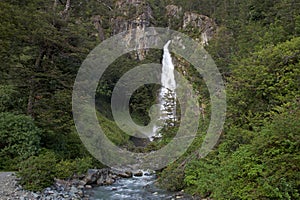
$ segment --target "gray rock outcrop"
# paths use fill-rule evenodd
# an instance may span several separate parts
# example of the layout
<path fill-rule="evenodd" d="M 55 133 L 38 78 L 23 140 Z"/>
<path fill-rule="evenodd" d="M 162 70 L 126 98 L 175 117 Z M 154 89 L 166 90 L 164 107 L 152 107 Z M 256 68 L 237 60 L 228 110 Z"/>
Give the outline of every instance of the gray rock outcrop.
<path fill-rule="evenodd" d="M 216 31 L 217 27 L 213 19 L 210 18 L 204 15 L 199 14 L 191 12 L 185 12 L 183 18 L 183 29 L 187 29 L 191 28 L 191 31 L 199 31 L 197 32 L 201 33 L 201 38 L 197 38 L 200 39 L 201 39 L 201 43 L 204 45 L 207 45 L 209 40 L 213 37 Z"/>

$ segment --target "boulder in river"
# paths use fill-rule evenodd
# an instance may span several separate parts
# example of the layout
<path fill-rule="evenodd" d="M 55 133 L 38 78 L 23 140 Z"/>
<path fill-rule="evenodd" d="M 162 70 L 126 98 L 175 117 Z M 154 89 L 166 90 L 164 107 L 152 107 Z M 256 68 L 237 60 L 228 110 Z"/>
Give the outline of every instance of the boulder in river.
<path fill-rule="evenodd" d="M 128 171 L 124 171 L 126 172 L 119 172 L 117 175 L 122 178 L 131 178 L 133 176 L 132 172 Z"/>
<path fill-rule="evenodd" d="M 138 172 L 134 172 L 133 175 L 137 177 L 139 177 L 143 176 L 143 171 L 136 171 Z"/>

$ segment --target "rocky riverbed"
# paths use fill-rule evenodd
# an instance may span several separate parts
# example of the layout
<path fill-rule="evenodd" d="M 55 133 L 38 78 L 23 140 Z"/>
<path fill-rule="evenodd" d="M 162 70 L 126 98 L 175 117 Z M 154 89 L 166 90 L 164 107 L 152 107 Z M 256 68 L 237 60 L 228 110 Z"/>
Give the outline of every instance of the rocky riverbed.
<path fill-rule="evenodd" d="M 85 175 L 68 180 L 62 180 L 56 179 L 54 184 L 50 187 L 46 188 L 40 192 L 33 192 L 24 190 L 18 183 L 18 179 L 13 172 L 0 172 L 0 200 L 47 200 L 86 200 L 93 199 L 93 191 L 97 191 L 100 186 L 107 186 L 112 185 L 113 190 L 117 190 L 120 184 L 120 180 L 127 179 L 132 179 L 133 182 L 135 182 L 134 178 L 145 176 L 151 176 L 151 173 L 147 172 L 138 171 L 134 172 L 128 171 L 114 170 L 107 168 L 103 169 L 90 169 Z M 170 199 L 199 199 L 186 196 L 181 192 L 171 194 Z M 122 186 L 121 189 L 117 192 L 121 192 Z M 155 194 L 158 192 L 154 192 L 154 196 Z"/>
<path fill-rule="evenodd" d="M 117 179 L 124 178 L 129 178 L 134 175 L 138 176 L 143 174 L 140 172 L 136 172 L 134 173 L 130 172 L 113 170 L 107 168 L 103 169 L 89 169 L 85 176 L 76 177 L 72 179 L 68 180 L 62 180 L 56 179 L 54 184 L 50 187 L 46 188 L 40 192 L 33 192 L 24 190 L 18 183 L 18 179 L 14 172 L 0 172 L 0 200 L 13 200 L 17 199 L 24 200 L 58 200 L 62 199 L 66 200 L 89 199 L 89 195 L 85 191 L 91 189 L 94 187 L 113 184 Z"/>
<path fill-rule="evenodd" d="M 33 192 L 24 190 L 18 183 L 18 178 L 16 178 L 15 174 L 11 172 L 0 172 L 0 200 L 17 200 L 15 199 L 24 200 L 58 200 L 62 199 L 66 200 L 89 199 L 89 196 L 84 194 L 84 189 L 79 187 L 74 183 L 60 180 L 56 180 L 55 184 L 53 186 L 46 188 L 40 192 Z"/>

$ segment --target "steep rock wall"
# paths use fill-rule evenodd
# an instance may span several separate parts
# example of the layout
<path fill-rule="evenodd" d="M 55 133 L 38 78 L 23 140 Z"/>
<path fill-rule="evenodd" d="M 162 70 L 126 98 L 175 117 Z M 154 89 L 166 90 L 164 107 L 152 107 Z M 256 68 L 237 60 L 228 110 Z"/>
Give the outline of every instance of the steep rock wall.
<path fill-rule="evenodd" d="M 145 0 L 118 0 L 115 4 L 116 16 L 111 19 L 112 34 L 117 34 L 124 31 L 129 31 L 129 33 L 126 37 L 126 42 L 127 40 L 128 45 L 132 42 L 138 41 L 137 49 L 136 56 L 137 60 L 142 60 L 146 57 L 147 49 L 146 43 L 149 38 L 144 38 L 145 28 L 151 26 L 151 19 L 153 18 L 152 14 L 152 10 L 149 5 Z M 137 30 L 136 32 L 132 32 L 133 28 Z"/>

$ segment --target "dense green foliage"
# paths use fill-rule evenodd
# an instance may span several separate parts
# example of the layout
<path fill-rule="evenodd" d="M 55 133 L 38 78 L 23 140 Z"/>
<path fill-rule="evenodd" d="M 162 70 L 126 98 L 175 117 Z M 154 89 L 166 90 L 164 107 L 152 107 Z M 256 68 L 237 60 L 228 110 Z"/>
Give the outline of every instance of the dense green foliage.
<path fill-rule="evenodd" d="M 16 164 L 22 160 L 26 159 L 33 155 L 37 154 L 40 148 L 40 138 L 41 130 L 36 127 L 32 119 L 26 116 L 22 115 L 16 115 L 9 113 L 0 113 L 0 169 L 16 169 Z"/>
<path fill-rule="evenodd" d="M 293 0 L 254 0 L 244 1 L 228 0 L 224 1 L 210 0 L 147 0 L 142 6 L 148 5 L 152 10 L 149 25 L 164 27 L 169 27 L 199 39 L 201 31 L 192 27 L 182 28 L 184 12 L 193 12 L 209 16 L 217 23 L 218 29 L 206 49 L 213 57 L 226 83 L 227 101 L 227 120 L 218 146 L 206 157 L 200 159 L 198 151 L 202 143 L 210 118 L 210 98 L 204 81 L 199 77 L 192 66 L 174 55 L 174 61 L 179 72 L 185 75 L 199 95 L 199 102 L 205 110 L 201 119 L 197 137 L 184 155 L 159 173 L 159 179 L 162 186 L 171 190 L 184 190 L 203 197 L 211 197 L 215 199 L 299 199 L 300 177 L 299 171 L 300 111 L 300 3 Z M 120 9 L 116 8 L 115 1 L 104 0 L 98 1 L 87 1 L 71 0 L 70 7 L 66 6 L 66 1 L 16 0 L 1 0 L 0 6 L 0 170 L 19 170 L 19 174 L 22 178 L 21 182 L 27 189 L 39 190 L 52 184 L 55 177 L 64 179 L 83 173 L 90 167 L 103 167 L 86 150 L 77 134 L 72 117 L 72 88 L 77 71 L 87 54 L 101 41 L 116 33 L 123 20 L 132 22 L 146 10 L 131 6 Z M 142 64 L 161 61 L 162 54 L 161 50 L 149 50 L 144 60 L 136 60 L 136 52 L 121 56 L 107 69 L 99 81 L 96 96 L 97 117 L 108 138 L 117 145 L 138 152 L 147 152 L 161 148 L 170 142 L 178 130 L 179 122 L 175 127 L 162 129 L 163 137 L 149 144 L 144 148 L 135 148 L 128 135 L 119 128 L 113 120 L 110 105 L 112 91 L 119 78 L 130 69 Z M 149 84 L 138 89 L 130 99 L 130 111 L 134 122 L 146 125 L 150 119 L 148 115 L 151 106 L 155 103 L 159 85 Z M 182 12 L 178 13 L 179 17 L 170 20 L 166 15 L 166 6 L 170 4 L 181 6 Z M 121 20 L 116 24 L 112 25 L 115 19 Z M 95 25 L 97 21 L 102 29 Z"/>
<path fill-rule="evenodd" d="M 85 174 L 88 169 L 95 167 L 100 167 L 96 165 L 95 166 L 92 157 L 78 158 L 71 160 L 59 160 L 54 152 L 48 150 L 44 150 L 37 156 L 33 156 L 26 160 L 18 164 L 19 170 L 17 175 L 21 177 L 20 183 L 24 186 L 24 188 L 29 190 L 38 191 L 43 189 L 53 184 L 54 178 L 67 179 L 71 178 L 75 176 Z"/>
<path fill-rule="evenodd" d="M 94 167 L 93 163 L 93 159 L 91 157 L 87 157 L 85 158 L 77 158 L 74 160 L 61 160 L 56 166 L 56 177 L 62 179 L 67 179 L 77 175 L 81 175 L 86 173 L 88 169 L 92 168 Z"/>
<path fill-rule="evenodd" d="M 20 98 L 19 92 L 16 90 L 18 89 L 11 85 L 0 85 L 0 112 L 7 112 L 12 110 L 16 110 L 20 109 L 22 102 L 22 101 Z"/>
<path fill-rule="evenodd" d="M 38 156 L 34 156 L 24 161 L 20 164 L 20 171 L 19 169 L 18 175 L 22 178 L 20 182 L 24 187 L 24 188 L 29 190 L 38 191 L 44 189 L 44 188 L 49 186 L 54 183 L 53 182 L 55 177 L 55 172 L 56 158 L 54 153 L 49 151 L 50 152 L 46 151 L 48 152 L 43 153 Z"/>
<path fill-rule="evenodd" d="M 81 173 L 90 167 L 102 167 L 100 163 L 91 157 L 84 147 L 75 130 L 72 118 L 72 106 L 71 98 L 73 82 L 79 67 L 85 56 L 98 42 L 96 37 L 92 35 L 94 28 L 90 21 L 91 13 L 83 13 L 92 11 L 93 3 L 88 4 L 85 11 L 78 5 L 79 1 L 72 1 L 72 11 L 65 11 L 65 6 L 62 1 L 47 2 L 38 0 L 15 1 L 5 0 L 0 2 L 0 30 L 1 34 L 0 41 L 0 113 L 0 135 L 1 141 L 0 150 L 1 154 L 0 163 L 0 170 L 15 170 L 20 168 L 21 183 L 28 189 L 38 190 L 53 184 L 53 177 L 65 178 L 62 173 L 71 174 Z M 39 148 L 47 149 L 53 153 L 38 152 Z M 99 10 L 103 9 L 103 5 L 97 6 Z M 56 164 L 60 170 L 54 171 Z M 20 166 L 15 165 L 24 159 Z"/>
<path fill-rule="evenodd" d="M 227 147 L 228 143 L 224 142 L 219 146 L 217 154 L 208 157 L 202 160 L 195 160 L 187 165 L 185 181 L 190 191 L 204 196 L 209 194 L 216 199 L 298 199 L 300 194 L 298 189 L 299 187 L 299 164 L 300 158 L 299 151 L 300 145 L 299 141 L 300 133 L 299 108 L 276 116 L 272 123 L 268 124 L 259 132 L 250 132 L 254 139 L 241 146 L 231 154 L 232 146 Z M 237 137 L 237 133 L 244 134 L 241 129 L 236 131 L 228 133 L 229 137 Z"/>
<path fill-rule="evenodd" d="M 232 66 L 232 75 L 229 79 L 231 84 L 228 87 L 229 101 L 229 105 L 233 105 L 229 113 L 229 120 L 232 120 L 240 125 L 245 124 L 255 126 L 255 123 L 259 123 L 259 121 L 268 117 L 272 116 L 273 113 L 281 112 L 282 109 L 288 107 L 299 98 L 299 89 L 300 85 L 299 81 L 300 67 L 300 58 L 299 54 L 300 50 L 300 37 L 295 37 L 294 39 L 275 45 L 270 45 L 261 50 L 255 52 L 248 58 L 243 59 L 240 61 L 238 66 Z"/>

